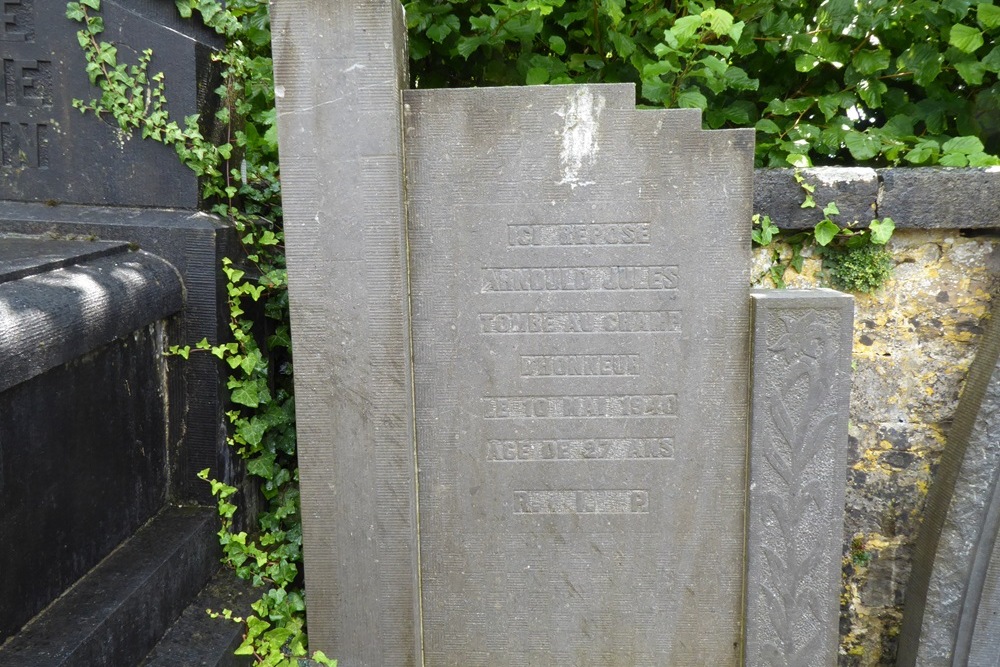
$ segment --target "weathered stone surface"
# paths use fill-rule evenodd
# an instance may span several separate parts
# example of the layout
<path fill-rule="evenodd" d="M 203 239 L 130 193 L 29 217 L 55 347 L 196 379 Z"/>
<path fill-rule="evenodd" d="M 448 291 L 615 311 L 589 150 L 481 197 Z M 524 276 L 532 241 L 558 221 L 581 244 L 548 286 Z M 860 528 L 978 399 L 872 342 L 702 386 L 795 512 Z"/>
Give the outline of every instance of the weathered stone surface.
<path fill-rule="evenodd" d="M 879 215 L 892 217 L 897 224 L 914 227 L 966 229 L 1000 227 L 1000 167 L 983 169 L 911 168 L 883 169 L 878 172 L 883 183 L 878 205 Z"/>
<path fill-rule="evenodd" d="M 926 494 L 943 448 L 961 387 L 976 350 L 1000 270 L 1000 241 L 993 235 L 966 236 L 955 230 L 898 229 L 888 244 L 896 265 L 890 283 L 874 294 L 855 294 L 855 329 L 845 546 L 841 665 L 848 667 L 883 667 L 895 664 L 896 644 L 913 546 Z M 788 285 L 802 289 L 824 283 L 818 257 L 807 257 L 801 274 L 788 270 L 784 277 Z M 754 275 L 759 281 L 770 265 L 772 248 L 755 251 Z"/>
<path fill-rule="evenodd" d="M 138 331 L 0 393 L 0 535 L 0 594 L 6 602 L 0 605 L 0 643 L 41 610 L 155 514 L 168 499 L 167 419 L 163 326 L 154 325 Z M 21 664 L 9 662 L 6 654 L 0 654 L 0 665 Z M 57 664 L 40 660 L 33 664 Z"/>
<path fill-rule="evenodd" d="M 3 105 L 0 114 L 0 200 L 73 202 L 82 204 L 197 208 L 200 196 L 196 175 L 178 161 L 173 149 L 156 142 L 123 136 L 114 121 L 106 122 L 72 108 L 73 99 L 89 100 L 100 95 L 90 84 L 86 72 L 86 63 L 76 35 L 81 24 L 66 18 L 65 0 L 10 0 L 0 8 L 0 55 L 3 61 Z M 213 73 L 219 70 L 210 60 L 212 47 L 219 44 L 219 38 L 208 30 L 178 17 L 172 2 L 104 0 L 101 11 L 108 29 L 100 38 L 119 45 L 119 57 L 134 62 L 143 49 L 152 48 L 151 74 L 164 72 L 168 105 L 172 117 L 182 123 L 184 116 L 201 112 L 205 122 L 213 117 Z"/>
<path fill-rule="evenodd" d="M 229 335 L 225 286 L 218 269 L 221 257 L 237 257 L 235 234 L 216 217 L 196 211 L 147 208 L 105 207 L 70 205 L 51 206 L 41 203 L 5 202 L 0 209 L 0 233 L 40 236 L 55 249 L 63 242 L 75 240 L 91 254 L 97 246 L 93 239 L 131 243 L 164 259 L 176 269 L 183 281 L 185 297 L 181 316 L 168 326 L 171 343 L 192 344 L 204 338 L 214 341 L 223 340 Z M 211 355 L 192 355 L 189 360 L 175 358 L 168 361 L 172 412 L 170 439 L 175 448 L 171 455 L 173 497 L 180 500 L 212 503 L 207 484 L 195 477 L 196 472 L 207 467 L 220 471 L 227 483 L 235 483 L 239 473 L 239 464 L 220 427 L 224 420 L 226 371 Z M 32 265 L 38 261 L 19 259 Z"/>
<path fill-rule="evenodd" d="M 126 244 L 110 242 L 88 242 L 50 240 L 32 237 L 18 237 L 0 236 L 0 283 L 13 281 L 28 276 L 69 266 L 127 250 Z"/>
<path fill-rule="evenodd" d="M 759 665 L 836 665 L 839 647 L 838 626 L 847 458 L 847 432 L 853 316 L 853 297 L 831 290 L 755 290 L 753 300 L 752 426 L 751 430 L 747 567 L 747 593 L 745 665 L 755 667 Z"/>
<path fill-rule="evenodd" d="M 879 180 L 875 170 L 868 168 L 819 167 L 797 170 L 807 183 L 815 187 L 813 195 L 816 204 L 815 208 L 801 208 L 807 194 L 795 179 L 796 169 L 755 169 L 754 200 L 754 212 L 769 216 L 774 224 L 783 229 L 792 229 L 812 227 L 823 219 L 822 209 L 830 202 L 836 203 L 840 212 L 835 221 L 846 224 L 858 221 L 865 225 L 875 217 L 875 205 L 879 191 Z"/>
<path fill-rule="evenodd" d="M 1000 651 L 1000 635 L 988 636 L 997 612 L 995 564 L 991 567 L 1000 518 L 1000 398 L 1000 318 L 995 307 L 992 319 L 969 372 L 946 447 L 925 507 L 924 517 L 917 540 L 912 572 L 907 588 L 898 663 L 899 667 L 945 665 L 995 665 Z M 979 656 L 978 661 L 969 661 L 972 651 Z"/>
<path fill-rule="evenodd" d="M 306 579 L 310 618 L 310 645 L 353 665 L 418 665 L 421 656 L 416 533 L 416 500 L 403 199 L 400 90 L 406 80 L 405 31 L 400 3 L 388 0 L 359 3 L 318 0 L 286 0 L 272 5 L 272 30 L 278 110 L 291 311 L 296 350 L 296 397 Z"/>
<path fill-rule="evenodd" d="M 182 310 L 183 288 L 175 269 L 162 259 L 144 252 L 128 253 L 126 246 L 117 246 L 120 252 L 88 260 L 89 243 L 75 242 L 85 261 L 61 268 L 25 276 L 15 281 L 0 281 L 0 392 L 53 368 L 68 362 L 118 338 L 126 336 L 152 322 L 163 319 Z M 26 271 L 24 263 L 11 260 L 0 264 L 19 267 L 18 274 Z M 63 252 L 58 255 L 65 263 L 73 262 L 72 253 Z M 47 242 L 40 241 L 25 250 L 41 247 Z M 63 242 L 60 247 L 69 248 L 71 243 Z M 16 246 L 32 245 L 15 241 Z M 109 244 L 103 244 L 104 249 L 115 248 Z M 0 238 L 0 248 L 6 243 Z"/>
<path fill-rule="evenodd" d="M 422 611 L 427 664 L 734 664 L 739 653 L 742 579 L 748 305 L 747 220 L 750 205 L 752 139 L 746 132 L 702 132 L 697 111 L 635 111 L 631 85 L 405 92 L 406 141 L 420 509 Z M 709 247 L 683 230 L 694 227 L 714 240 Z"/>
<path fill-rule="evenodd" d="M 216 536 L 218 517 L 214 507 L 167 507 L 140 529 L 9 641 L 0 648 L 0 663 L 7 667 L 59 667 L 136 665 L 218 568 L 220 549 Z M 62 559 L 69 561 L 73 552 L 68 550 Z M 36 561 L 34 573 L 43 570 Z"/>

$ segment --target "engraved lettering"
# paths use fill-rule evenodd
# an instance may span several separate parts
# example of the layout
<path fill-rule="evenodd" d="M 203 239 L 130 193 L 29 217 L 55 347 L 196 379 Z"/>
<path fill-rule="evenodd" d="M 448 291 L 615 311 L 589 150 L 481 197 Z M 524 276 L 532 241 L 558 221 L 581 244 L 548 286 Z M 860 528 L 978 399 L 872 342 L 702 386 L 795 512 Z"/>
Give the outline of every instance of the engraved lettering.
<path fill-rule="evenodd" d="M 508 224 L 508 245 L 516 247 L 532 246 L 539 247 L 585 246 L 632 245 L 649 245 L 651 240 L 651 222 L 601 222 L 603 223 L 555 224 Z"/>
<path fill-rule="evenodd" d="M 47 125 L 36 123 L 0 122 L 0 144 L 2 144 L 2 167 L 20 167 L 43 168 L 48 166 L 48 154 Z"/>
<path fill-rule="evenodd" d="M 514 490 L 514 515 L 529 514 L 649 514 L 649 490 L 611 490 L 567 489 L 565 490 Z"/>
<path fill-rule="evenodd" d="M 484 419 L 579 418 L 671 417 L 677 416 L 677 394 L 664 394 L 660 395 L 592 395 L 539 397 L 535 396 L 487 397 L 481 398 Z"/>
<path fill-rule="evenodd" d="M 677 310 L 667 311 L 631 311 L 525 312 L 496 312 L 479 314 L 480 332 L 484 334 L 552 334 L 575 333 L 677 333 L 681 331 L 682 311 Z"/>
<path fill-rule="evenodd" d="M 533 439 L 494 439 L 486 442 L 486 461 L 515 462 L 546 461 L 558 460 L 571 461 L 634 461 L 673 460 L 675 455 L 674 437 L 632 438 Z"/>
<path fill-rule="evenodd" d="M 571 355 L 521 355 L 519 359 L 520 373 L 521 377 L 554 377 L 605 376 L 639 376 L 639 354 L 573 354 Z"/>
<path fill-rule="evenodd" d="M 679 282 L 679 271 L 677 265 L 631 266 L 539 267 L 507 268 L 488 267 L 481 270 L 481 292 L 574 291 L 587 291 L 612 290 L 619 291 L 642 290 L 677 290 Z"/>
<path fill-rule="evenodd" d="M 40 107 L 52 105 L 52 73 L 51 62 L 30 60 L 15 60 L 5 59 L 3 63 L 5 99 L 7 104 L 25 107 Z"/>
<path fill-rule="evenodd" d="M 0 41 L 29 42 L 34 40 L 34 21 L 33 0 L 0 0 Z"/>

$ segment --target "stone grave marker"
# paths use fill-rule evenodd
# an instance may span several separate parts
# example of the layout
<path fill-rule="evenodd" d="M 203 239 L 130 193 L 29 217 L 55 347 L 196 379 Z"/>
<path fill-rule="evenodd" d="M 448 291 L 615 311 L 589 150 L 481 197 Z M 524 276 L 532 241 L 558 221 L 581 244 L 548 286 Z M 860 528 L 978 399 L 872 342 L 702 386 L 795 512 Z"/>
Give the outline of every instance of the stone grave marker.
<path fill-rule="evenodd" d="M 637 110 L 631 84 L 407 91 L 404 17 L 397 2 L 330 3 L 319 0 L 279 0 L 271 4 L 296 381 L 305 561 L 311 646 L 352 665 L 735 665 L 743 663 L 750 322 L 749 263 L 753 136 L 749 130 L 703 131 L 697 110 Z M 829 379 L 838 422 L 821 444 L 825 458 L 846 429 L 846 375 L 842 362 Z M 850 319 L 839 302 L 803 303 L 840 324 L 825 331 L 840 363 L 851 347 L 841 339 Z M 833 461 L 823 499 L 843 505 Z M 822 665 L 835 653 L 836 628 L 821 633 Z M 796 416 L 809 421 L 816 402 L 796 402 Z M 825 569 L 820 597 L 826 611 L 830 592 Z"/>
<path fill-rule="evenodd" d="M 0 52 L 3 70 L 2 103 L 0 114 L 0 199 L 80 204 L 196 208 L 200 197 L 197 180 L 176 158 L 173 149 L 151 141 L 134 140 L 120 133 L 113 119 L 103 122 L 72 107 L 73 99 L 89 101 L 100 94 L 88 81 L 84 56 L 76 35 L 82 24 L 67 19 L 65 0 L 6 0 L 0 3 Z M 180 121 L 187 115 L 202 111 L 206 120 L 211 119 L 212 72 L 219 69 L 209 62 L 213 46 L 219 43 L 216 35 L 192 22 L 180 20 L 172 2 L 104 0 L 101 12 L 109 29 L 99 39 L 118 43 L 122 61 L 135 62 L 144 47 L 154 51 L 149 75 L 163 71 L 168 89 L 168 109 Z"/>
<path fill-rule="evenodd" d="M 971 667 L 997 667 L 1000 663 L 1000 545 L 996 542 L 1000 529 L 1000 342 L 1000 320 L 996 304 L 967 378 L 936 476 L 929 492 L 906 593 L 897 664 L 901 667 L 920 665 L 959 665 Z"/>

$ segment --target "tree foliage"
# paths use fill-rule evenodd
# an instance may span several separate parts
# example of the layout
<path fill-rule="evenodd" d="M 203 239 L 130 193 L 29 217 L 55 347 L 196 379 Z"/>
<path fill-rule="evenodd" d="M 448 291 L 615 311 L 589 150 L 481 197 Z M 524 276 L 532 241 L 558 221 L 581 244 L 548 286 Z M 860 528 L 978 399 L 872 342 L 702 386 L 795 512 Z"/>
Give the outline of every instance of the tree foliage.
<path fill-rule="evenodd" d="M 740 0 L 716 3 L 711 0 L 411 0 L 406 5 L 414 81 L 418 87 L 509 85 L 552 83 L 634 82 L 641 105 L 701 108 L 706 127 L 756 127 L 758 165 L 775 167 L 866 162 L 879 165 L 987 166 L 997 164 L 1000 151 L 1000 5 L 969 0 Z"/>

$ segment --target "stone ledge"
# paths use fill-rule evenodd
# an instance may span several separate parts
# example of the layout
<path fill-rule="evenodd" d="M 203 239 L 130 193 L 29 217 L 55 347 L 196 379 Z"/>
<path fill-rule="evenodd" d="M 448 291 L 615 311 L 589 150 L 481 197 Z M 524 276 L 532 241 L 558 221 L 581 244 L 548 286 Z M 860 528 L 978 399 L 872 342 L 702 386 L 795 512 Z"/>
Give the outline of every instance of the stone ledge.
<path fill-rule="evenodd" d="M 914 168 L 819 167 L 799 170 L 808 183 L 816 186 L 814 197 L 818 208 L 801 209 L 805 194 L 794 178 L 795 169 L 755 169 L 754 212 L 769 215 L 775 224 L 784 229 L 803 229 L 811 227 L 822 219 L 821 208 L 830 202 L 835 202 L 841 212 L 835 221 L 846 224 L 858 221 L 862 227 L 875 218 L 891 217 L 899 228 L 928 229 L 981 229 L 1000 228 L 1000 169 Z"/>
<path fill-rule="evenodd" d="M 163 259 L 145 252 L 120 252 L 90 260 L 88 243 L 79 242 L 85 261 L 0 283 L 0 392 L 87 353 L 156 321 L 179 312 L 183 305 L 183 286 L 176 270 Z M 73 258 L 65 252 L 55 259 L 69 263 Z M 19 273 L 30 269 L 19 265 Z M 98 248 L 113 250 L 106 245 Z"/>

